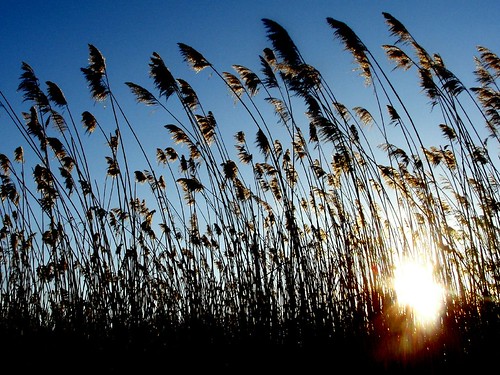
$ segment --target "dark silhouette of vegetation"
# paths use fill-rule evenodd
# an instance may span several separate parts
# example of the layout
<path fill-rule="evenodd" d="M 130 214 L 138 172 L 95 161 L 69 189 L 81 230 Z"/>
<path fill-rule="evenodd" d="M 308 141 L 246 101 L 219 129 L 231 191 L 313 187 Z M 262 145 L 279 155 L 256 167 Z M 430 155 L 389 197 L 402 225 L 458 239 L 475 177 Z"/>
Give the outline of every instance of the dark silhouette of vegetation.
<path fill-rule="evenodd" d="M 105 103 L 112 114 L 111 127 L 87 110 L 77 117 L 56 82 L 41 82 L 30 65 L 22 62 L 19 89 L 30 109 L 19 115 L 1 91 L 0 102 L 12 125 L 25 139 L 24 145 L 0 155 L 1 178 L 0 281 L 0 327 L 4 367 L 62 372 L 68 369 L 121 371 L 157 369 L 270 370 L 337 370 L 344 366 L 354 370 L 403 373 L 479 370 L 498 353 L 500 328 L 499 177 L 497 158 L 500 100 L 500 58 L 484 46 L 477 47 L 476 68 L 477 87 L 466 88 L 437 54 L 428 53 L 402 23 L 389 14 L 382 14 L 396 43 L 382 46 L 395 69 L 416 73 L 422 90 L 442 122 L 432 125 L 443 137 L 430 146 L 421 124 L 395 82 L 353 30 L 340 21 L 327 17 L 327 30 L 351 54 L 375 102 L 348 109 L 318 69 L 308 64 L 286 30 L 273 20 L 262 19 L 270 45 L 259 57 L 260 71 L 233 64 L 234 72 L 221 71 L 190 45 L 178 43 L 181 56 L 198 75 L 208 71 L 229 90 L 251 130 L 233 130 L 220 123 L 185 79 L 175 78 L 160 55 L 153 51 L 149 65 L 150 89 L 131 82 L 125 82 L 138 103 L 156 108 L 171 139 L 162 138 L 155 151 L 144 148 L 139 127 L 132 123 L 111 85 L 105 57 L 90 43 L 88 64 L 81 69 L 93 101 Z M 398 256 L 417 256 L 434 264 L 434 276 L 446 289 L 445 309 L 433 330 L 417 326 L 410 310 L 399 307 L 390 282 Z M 107 144 L 103 176 L 88 151 L 88 142 Z M 374 147 L 374 131 L 382 146 Z"/>

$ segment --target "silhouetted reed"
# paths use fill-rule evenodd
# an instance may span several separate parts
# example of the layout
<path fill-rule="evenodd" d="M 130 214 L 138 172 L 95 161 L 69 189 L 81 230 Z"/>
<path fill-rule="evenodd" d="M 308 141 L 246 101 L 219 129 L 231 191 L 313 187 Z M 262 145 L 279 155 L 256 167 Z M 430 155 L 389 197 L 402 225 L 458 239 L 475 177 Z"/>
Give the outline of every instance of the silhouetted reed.
<path fill-rule="evenodd" d="M 487 353 L 493 353 L 499 328 L 499 201 L 497 158 L 493 150 L 498 147 L 500 58 L 481 45 L 475 60 L 478 87 L 468 88 L 447 68 L 440 55 L 428 53 L 396 18 L 384 12 L 394 44 L 382 46 L 396 69 L 417 73 L 418 83 L 441 123 L 423 125 L 409 107 L 409 101 L 372 52 L 345 23 L 327 17 L 328 31 L 351 53 L 374 100 L 351 109 L 337 101 L 343 90 L 333 89 L 319 70 L 307 63 L 287 31 L 273 20 L 263 19 L 270 47 L 263 50 L 258 73 L 242 65 L 233 65 L 234 72 L 222 71 L 195 49 L 179 42 L 181 58 L 197 73 L 216 76 L 233 96 L 240 121 L 253 125 L 253 130 L 235 130 L 232 124 L 220 124 L 186 79 L 175 78 L 158 53 L 152 52 L 149 65 L 150 89 L 126 81 L 137 102 L 155 108 L 171 139 L 157 145 L 155 150 L 146 149 L 138 125 L 131 122 L 127 113 L 138 109 L 122 107 L 110 82 L 105 58 L 96 47 L 90 44 L 88 66 L 81 68 L 93 101 L 105 103 L 112 116 L 104 122 L 87 110 L 75 117 L 61 89 L 52 81 L 42 84 L 31 66 L 22 62 L 19 89 L 29 110 L 19 115 L 1 92 L 2 109 L 26 143 L 1 155 L 0 320 L 7 338 L 26 332 L 61 332 L 117 350 L 148 351 L 164 356 L 174 352 L 186 359 L 196 353 L 217 351 L 227 365 L 246 358 L 234 348 L 265 348 L 271 350 L 331 350 L 327 357 L 314 360 L 323 363 L 331 358 L 365 360 L 366 367 L 401 370 L 422 363 L 441 370 L 464 365 L 488 344 Z M 389 284 L 397 257 L 404 255 L 418 256 L 432 262 L 436 277 L 447 290 L 446 310 L 435 332 L 419 331 L 395 304 L 395 295 Z M 89 142 L 107 144 L 103 176 L 87 149 Z M 443 136 L 432 144 L 424 137 L 428 127 L 436 127 Z M 179 354 L 175 347 L 193 348 Z"/>

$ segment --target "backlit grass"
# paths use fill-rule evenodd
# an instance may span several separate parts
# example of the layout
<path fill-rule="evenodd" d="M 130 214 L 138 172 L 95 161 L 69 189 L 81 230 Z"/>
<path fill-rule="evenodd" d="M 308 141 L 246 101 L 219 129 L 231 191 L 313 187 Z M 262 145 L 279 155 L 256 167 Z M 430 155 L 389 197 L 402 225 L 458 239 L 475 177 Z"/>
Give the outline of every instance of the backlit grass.
<path fill-rule="evenodd" d="M 328 82 L 317 67 L 309 65 L 285 29 L 272 20 L 262 19 L 269 44 L 258 58 L 258 69 L 233 64 L 231 71 L 220 70 L 192 47 L 179 42 L 180 55 L 198 75 L 211 74 L 212 95 L 236 105 L 234 123 L 221 123 L 185 79 L 177 78 L 155 51 L 144 71 L 150 76 L 149 88 L 129 81 L 125 82 L 139 105 L 125 109 L 113 88 L 123 83 L 109 82 L 107 61 L 99 49 L 90 43 L 88 63 L 81 69 L 92 99 L 89 108 L 107 106 L 102 119 L 90 111 L 75 113 L 57 84 L 41 80 L 29 64 L 22 62 L 19 88 L 27 108 L 19 114 L 5 92 L 1 92 L 2 125 L 24 136 L 23 144 L 0 155 L 1 176 L 0 285 L 0 322 L 7 341 L 2 351 L 25 351 L 47 363 L 64 363 L 66 357 L 91 367 L 98 359 L 110 369 L 141 369 L 161 363 L 165 367 L 229 368 L 236 366 L 310 369 L 331 362 L 334 369 L 344 360 L 354 367 L 374 370 L 453 369 L 475 368 L 498 349 L 500 284 L 498 160 L 500 59 L 486 47 L 479 46 L 471 62 L 478 85 L 468 89 L 446 66 L 440 55 L 428 53 L 398 19 L 383 13 L 394 43 L 382 46 L 391 65 L 389 70 L 345 23 L 327 17 L 324 26 L 351 56 L 372 99 L 354 106 L 341 104 L 342 88 Z M 443 286 L 443 309 L 434 330 L 424 330 L 416 324 L 411 311 L 399 308 L 391 281 L 399 258 L 416 257 L 431 265 L 433 278 Z M 429 106 L 417 111 L 392 76 L 399 73 L 412 74 Z M 129 119 L 141 104 L 154 109 L 160 128 L 145 130 Z M 141 141 L 145 131 L 158 133 L 156 146 Z M 421 123 L 421 113 L 432 110 L 436 123 Z M 98 157 L 94 145 L 105 145 Z"/>

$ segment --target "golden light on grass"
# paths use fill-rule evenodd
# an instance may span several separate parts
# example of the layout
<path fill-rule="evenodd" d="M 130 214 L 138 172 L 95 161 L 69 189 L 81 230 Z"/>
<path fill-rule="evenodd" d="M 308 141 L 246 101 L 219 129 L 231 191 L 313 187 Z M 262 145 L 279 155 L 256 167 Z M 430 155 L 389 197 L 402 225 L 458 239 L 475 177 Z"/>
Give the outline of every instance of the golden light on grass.
<path fill-rule="evenodd" d="M 397 302 L 400 307 L 409 308 L 414 316 L 415 322 L 424 326 L 431 326 L 438 321 L 444 306 L 444 289 L 434 278 L 431 265 L 418 260 L 404 259 L 397 264 L 394 275 L 393 285 L 397 298 Z"/>
<path fill-rule="evenodd" d="M 102 339 L 113 346 L 123 338 L 123 346 L 116 346 L 116 351 L 143 349 L 160 360 L 178 343 L 189 358 L 195 353 L 183 345 L 211 343 L 246 354 L 246 345 L 315 354 L 315 358 L 303 357 L 308 366 L 318 358 L 316 348 L 329 346 L 345 363 L 360 363 L 370 357 L 393 370 L 427 364 L 446 373 L 454 357 L 462 371 L 462 355 L 496 347 L 500 290 L 498 250 L 500 219 L 500 165 L 485 145 L 500 144 L 498 113 L 500 58 L 482 46 L 476 61 L 479 86 L 470 90 L 479 96 L 471 114 L 459 94 L 466 89 L 436 55 L 428 54 L 399 21 L 384 12 L 391 32 L 409 52 L 390 45 L 384 47 L 398 68 L 417 70 L 426 98 L 439 113 L 432 121 L 411 114 L 392 80 L 358 36 L 343 22 L 328 18 L 329 25 L 373 87 L 373 99 L 365 107 L 388 108 L 374 117 L 362 105 L 351 109 L 338 101 L 326 78 L 304 60 L 287 32 L 273 20 L 264 21 L 272 47 L 262 50 L 260 76 L 241 65 L 233 65 L 238 75 L 220 71 L 192 47 L 178 43 L 183 58 L 196 73 L 206 70 L 230 89 L 239 112 L 227 111 L 225 119 L 214 119 L 221 107 L 209 108 L 186 80 L 176 79 L 159 55 L 153 51 L 147 68 L 154 90 L 125 81 L 138 103 L 154 107 L 164 125 L 143 145 L 139 132 L 151 130 L 131 118 L 110 86 L 104 56 L 90 44 L 88 66 L 81 68 L 93 101 L 113 110 L 81 113 L 83 128 L 77 124 L 59 87 L 47 80 L 47 94 L 30 65 L 23 63 L 19 89 L 30 106 L 19 114 L 0 91 L 0 117 L 4 111 L 25 142 L 14 151 L 14 160 L 0 152 L 0 296 L 0 335 L 30 327 L 36 333 L 52 332 L 85 338 L 91 326 L 92 342 Z M 482 354 L 464 359 L 474 365 L 490 360 Z M 94 144 L 106 145 L 105 153 L 89 154 Z M 434 121 L 443 138 L 431 135 L 429 124 Z M 420 254 L 414 258 L 392 263 L 400 254 Z M 369 127 L 377 128 L 382 138 L 370 139 Z M 239 368 L 243 357 L 224 355 Z M 244 130 L 234 128 L 242 115 L 247 123 Z M 479 130 L 487 118 L 486 134 Z M 371 146 L 382 140 L 378 152 Z M 275 135 L 276 123 L 283 129 Z M 37 348 L 38 339 L 28 346 Z M 30 157 L 24 159 L 22 146 Z"/>

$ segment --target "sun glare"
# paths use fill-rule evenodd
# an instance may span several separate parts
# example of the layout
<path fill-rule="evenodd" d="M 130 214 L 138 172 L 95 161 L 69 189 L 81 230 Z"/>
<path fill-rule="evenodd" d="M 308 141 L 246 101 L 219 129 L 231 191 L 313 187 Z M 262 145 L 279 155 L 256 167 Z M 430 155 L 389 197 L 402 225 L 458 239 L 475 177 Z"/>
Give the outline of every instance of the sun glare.
<path fill-rule="evenodd" d="M 429 325 L 437 321 L 444 306 L 444 288 L 434 280 L 432 268 L 429 264 L 424 264 L 420 262 L 412 260 L 403 260 L 396 267 L 394 277 L 394 287 L 396 294 L 398 304 L 403 307 L 409 307 L 412 311 L 416 322 L 425 325 Z"/>

